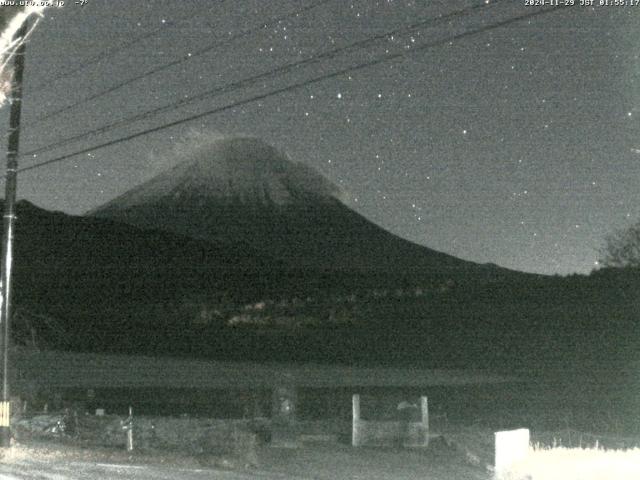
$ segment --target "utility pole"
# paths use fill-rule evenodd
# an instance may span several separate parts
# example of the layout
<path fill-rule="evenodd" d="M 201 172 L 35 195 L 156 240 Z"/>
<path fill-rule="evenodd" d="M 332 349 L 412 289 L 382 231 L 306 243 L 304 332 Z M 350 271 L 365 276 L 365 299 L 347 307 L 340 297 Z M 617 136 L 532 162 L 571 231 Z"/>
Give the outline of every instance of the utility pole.
<path fill-rule="evenodd" d="M 3 221 L 2 256 L 2 268 L 1 281 L 2 293 L 0 297 L 0 347 L 2 351 L 2 400 L 0 404 L 0 447 L 9 447 L 11 438 L 10 423 L 9 359 L 11 304 L 11 282 L 15 212 L 20 125 L 25 46 L 24 39 L 27 33 L 28 21 L 26 20 L 16 34 L 14 38 L 20 42 L 15 53 L 14 62 L 14 70 L 11 83 L 10 102 L 11 106 L 8 136 L 7 165 L 5 177 L 5 197 Z"/>

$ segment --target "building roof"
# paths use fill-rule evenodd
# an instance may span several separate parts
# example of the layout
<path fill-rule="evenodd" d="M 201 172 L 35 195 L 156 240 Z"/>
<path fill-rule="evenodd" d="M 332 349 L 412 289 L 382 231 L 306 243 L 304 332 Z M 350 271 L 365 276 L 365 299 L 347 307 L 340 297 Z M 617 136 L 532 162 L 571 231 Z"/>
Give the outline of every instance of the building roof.
<path fill-rule="evenodd" d="M 183 359 L 177 358 L 27 350 L 21 348 L 11 351 L 11 365 L 15 366 L 16 374 L 14 382 L 18 385 L 35 385 L 56 388 L 176 388 L 210 389 L 225 388 L 268 388 L 281 384 L 291 384 L 301 387 L 416 387 L 474 385 L 513 382 L 518 379 L 479 371 L 459 370 L 338 366 L 332 365 L 235 362 Z"/>

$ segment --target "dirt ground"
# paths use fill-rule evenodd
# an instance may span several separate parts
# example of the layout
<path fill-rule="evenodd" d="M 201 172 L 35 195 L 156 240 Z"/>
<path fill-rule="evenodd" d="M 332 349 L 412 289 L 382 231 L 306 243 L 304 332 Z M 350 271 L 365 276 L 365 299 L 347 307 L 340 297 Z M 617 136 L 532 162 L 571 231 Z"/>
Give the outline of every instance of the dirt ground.
<path fill-rule="evenodd" d="M 392 441 L 389 446 L 352 447 L 349 442 L 350 424 L 338 421 L 310 421 L 296 423 L 297 429 L 289 427 L 282 430 L 275 424 L 271 425 L 268 435 L 257 433 L 256 427 L 265 427 L 252 421 L 228 421 L 192 418 L 137 417 L 134 421 L 135 450 L 126 452 L 122 417 L 85 415 L 77 417 L 59 414 L 28 416 L 16 423 L 12 430 L 17 439 L 11 449 L 0 453 L 0 479 L 29 479 L 54 478 L 58 480 L 124 478 L 143 480 L 170 478 L 190 480 L 204 478 L 231 479 L 328 479 L 469 480 L 489 480 L 493 478 L 492 466 L 494 461 L 494 430 L 483 425 L 467 426 L 446 423 L 433 431 L 428 447 L 403 448 Z M 630 448 L 640 444 L 640 438 L 586 434 L 570 430 L 552 432 L 532 431 L 532 442 L 548 446 L 557 444 L 569 447 L 599 445 L 605 448 Z M 63 419 L 67 429 L 57 429 Z"/>
<path fill-rule="evenodd" d="M 488 453 L 477 449 L 473 453 L 462 445 L 465 441 L 462 435 L 459 446 L 450 440 L 434 439 L 428 448 L 414 449 L 387 447 L 355 447 L 335 441 L 312 441 L 298 443 L 296 448 L 261 445 L 256 450 L 253 464 L 243 464 L 243 458 L 206 454 L 195 455 L 166 451 L 135 451 L 130 453 L 118 448 L 90 448 L 79 446 L 68 440 L 25 440 L 6 452 L 0 464 L 0 475 L 20 472 L 24 474 L 2 478 L 36 478 L 44 472 L 56 472 L 56 478 L 65 479 L 82 478 L 81 471 L 100 479 L 117 467 L 121 478 L 186 478 L 198 478 L 208 472 L 205 478 L 267 478 L 294 479 L 385 479 L 476 480 L 487 480 L 491 478 Z M 468 441 L 478 446 L 477 437 Z"/>
<path fill-rule="evenodd" d="M 330 443 L 305 444 L 302 448 L 294 449 L 269 448 L 260 452 L 260 463 L 265 470 L 282 473 L 288 476 L 319 479 L 368 479 L 372 480 L 383 479 L 413 480 L 417 479 L 442 480 L 456 479 L 463 480 L 486 480 L 492 477 L 490 472 L 482 465 L 473 461 L 463 452 L 444 445 L 434 445 L 427 449 L 397 449 L 384 447 L 361 447 L 355 448 L 345 445 Z"/>

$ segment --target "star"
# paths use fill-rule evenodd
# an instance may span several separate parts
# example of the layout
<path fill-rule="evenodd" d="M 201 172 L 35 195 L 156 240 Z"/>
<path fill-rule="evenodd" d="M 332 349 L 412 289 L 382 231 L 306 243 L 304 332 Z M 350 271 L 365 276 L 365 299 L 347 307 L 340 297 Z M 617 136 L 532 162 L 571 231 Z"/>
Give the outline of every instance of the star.
<path fill-rule="evenodd" d="M 247 135 L 259 137 L 303 163 L 324 172 L 330 182 L 347 187 L 359 211 L 396 235 L 441 251 L 520 270 L 550 273 L 590 272 L 594 255 L 607 232 L 616 230 L 615 218 L 628 223 L 637 215 L 626 206 L 640 202 L 631 180 L 638 170 L 640 127 L 634 122 L 640 73 L 637 67 L 638 52 L 615 48 L 636 35 L 639 9 L 598 9 L 598 15 L 587 15 L 583 9 L 563 9 L 459 38 L 448 32 L 464 32 L 531 11 L 515 2 L 508 8 L 477 6 L 475 14 L 450 18 L 439 27 L 402 29 L 419 21 L 448 14 L 449 2 L 402 1 L 388 2 L 323 4 L 308 8 L 295 2 L 269 2 L 269 9 L 248 8 L 245 2 L 213 2 L 205 8 L 183 1 L 178 12 L 172 2 L 154 2 L 154 9 L 135 1 L 119 15 L 123 22 L 109 22 L 98 2 L 89 2 L 79 14 L 57 14 L 54 24 L 46 14 L 30 41 L 21 138 L 24 164 L 32 164 L 220 108 L 219 112 L 106 147 L 95 158 L 85 153 L 21 177 L 20 194 L 44 207 L 79 214 L 123 193 L 158 173 L 159 166 L 175 167 L 189 150 L 187 145 L 177 154 L 169 153 L 191 127 L 204 134 Z M 136 115 L 144 115 L 138 121 L 55 148 L 45 148 L 60 140 Z M 374 36 L 380 40 L 318 59 L 318 55 Z M 38 125 L 38 117 L 79 101 L 79 105 Z M 143 77 L 92 101 L 83 100 L 139 75 Z M 430 205 L 428 236 L 416 220 L 427 220 L 420 205 Z M 550 45 L 572 45 L 546 56 L 541 37 Z M 99 198 L 93 184 L 99 172 L 105 195 Z M 146 76 L 152 70 L 180 59 L 180 65 Z M 529 241 L 536 232 L 536 245 L 524 250 L 521 241 Z M 557 250 L 573 253 L 539 262 Z M 137 34 L 142 40 L 117 51 Z M 516 226 L 511 235 L 502 234 L 503 225 Z M 54 55 L 46 55 L 49 45 L 61 45 Z M 401 55 L 392 61 L 383 61 L 384 53 Z M 84 67 L 65 79 L 56 76 Z M 55 188 L 41 188 L 43 177 Z M 371 195 L 386 207 L 377 210 Z M 349 67 L 373 61 L 366 69 Z M 202 48 L 222 44 L 202 55 Z M 214 25 L 220 38 L 208 34 Z M 164 107 L 156 116 L 144 113 Z M 297 67 L 285 66 L 316 58 Z M 152 153 L 163 160 L 148 162 Z M 593 212 L 587 223 L 583 212 Z"/>

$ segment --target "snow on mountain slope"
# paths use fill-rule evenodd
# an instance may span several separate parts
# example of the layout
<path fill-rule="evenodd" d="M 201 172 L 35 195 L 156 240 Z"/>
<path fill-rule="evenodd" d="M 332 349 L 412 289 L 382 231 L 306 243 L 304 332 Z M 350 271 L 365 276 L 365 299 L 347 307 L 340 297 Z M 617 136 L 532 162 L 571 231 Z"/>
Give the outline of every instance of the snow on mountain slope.
<path fill-rule="evenodd" d="M 305 164 L 292 160 L 275 148 L 256 138 L 236 137 L 205 144 L 173 168 L 159 175 L 87 214 L 115 220 L 143 228 L 170 231 L 194 238 L 234 243 L 241 242 L 261 250 L 268 256 L 281 259 L 296 267 L 318 267 L 322 269 L 394 271 L 430 269 L 448 275 L 443 269 L 467 269 L 476 265 L 404 240 L 379 227 L 345 205 L 342 200 L 345 196 L 335 185 Z"/>

